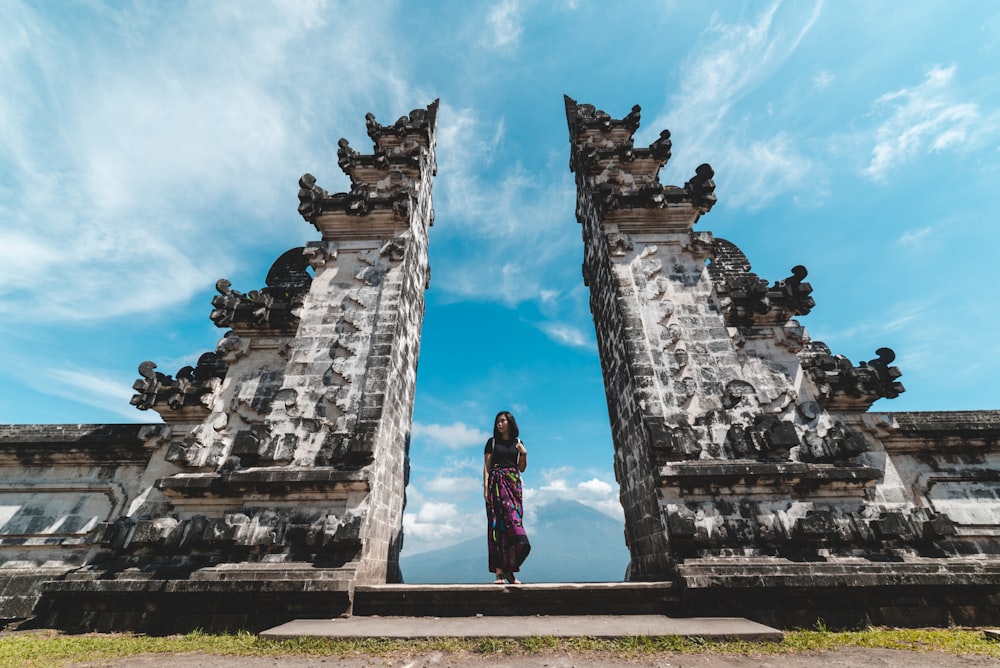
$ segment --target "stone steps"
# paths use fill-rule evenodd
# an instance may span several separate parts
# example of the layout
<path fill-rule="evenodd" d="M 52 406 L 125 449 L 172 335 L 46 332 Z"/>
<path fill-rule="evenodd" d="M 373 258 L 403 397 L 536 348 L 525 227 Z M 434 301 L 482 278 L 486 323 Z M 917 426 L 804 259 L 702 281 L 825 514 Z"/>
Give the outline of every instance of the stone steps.
<path fill-rule="evenodd" d="M 630 637 L 663 637 L 667 636 L 696 637 L 707 640 L 780 641 L 784 637 L 781 631 L 741 618 L 671 618 L 661 615 L 579 615 L 543 616 L 395 617 L 358 616 L 340 619 L 304 619 L 296 620 L 262 632 L 259 637 L 277 640 L 304 638 L 380 638 L 403 639 L 459 638 L 586 637 L 608 639 Z"/>
<path fill-rule="evenodd" d="M 621 615 L 666 614 L 677 600 L 674 585 L 668 582 L 615 582 L 611 583 L 549 583 L 514 585 L 477 584 L 419 585 L 394 584 L 376 585 L 356 585 L 354 589 L 353 616 L 426 616 L 449 617 L 557 615 Z"/>
<path fill-rule="evenodd" d="M 383 638 L 404 639 L 459 638 L 587 637 L 602 638 L 683 636 L 712 640 L 779 641 L 784 637 L 781 631 L 746 619 L 733 617 L 671 617 L 666 615 L 678 609 L 678 597 L 675 586 L 668 582 L 615 582 L 611 583 L 550 583 L 515 585 L 476 584 L 472 585 L 355 585 L 352 616 L 335 619 L 298 619 L 262 632 L 260 637 L 269 639 L 320 638 Z"/>

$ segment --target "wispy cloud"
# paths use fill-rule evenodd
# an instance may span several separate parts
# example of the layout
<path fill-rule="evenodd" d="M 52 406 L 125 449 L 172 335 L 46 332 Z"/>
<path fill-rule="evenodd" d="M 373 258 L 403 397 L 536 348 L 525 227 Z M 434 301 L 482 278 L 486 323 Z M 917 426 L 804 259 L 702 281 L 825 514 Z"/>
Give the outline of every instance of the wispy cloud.
<path fill-rule="evenodd" d="M 346 19 L 339 38 L 317 51 L 309 46 L 325 22 L 318 2 L 287 5 L 215 5 L 208 11 L 196 3 L 165 5 L 155 12 L 140 8 L 111 11 L 96 5 L 66 7 L 64 21 L 57 24 L 17 2 L 0 30 L 0 110 L 0 187 L 5 188 L 0 230 L 10 242 L 0 253 L 0 312 L 9 318 L 95 319 L 158 309 L 182 301 L 233 268 L 235 257 L 266 240 L 293 237 L 285 226 L 299 229 L 289 197 L 294 191 L 294 176 L 317 159 L 305 157 L 327 147 L 327 165 L 330 141 L 310 120 L 320 109 L 329 121 L 351 106 L 370 94 L 408 98 L 397 74 L 370 60 L 370 52 L 356 43 L 364 31 L 348 29 L 354 21 L 374 19 L 372 7 Z M 311 85 L 315 71 L 332 71 L 324 86 Z M 69 39 L 64 30 L 84 31 L 89 39 Z M 48 307 L 41 311 L 25 307 L 42 299 Z M 332 93 L 338 80 L 350 94 Z"/>
<path fill-rule="evenodd" d="M 504 0 L 492 8 L 487 15 L 487 24 L 490 29 L 489 42 L 496 50 L 512 50 L 518 46 L 523 29 L 521 13 L 522 9 L 520 0 Z"/>
<path fill-rule="evenodd" d="M 438 178 L 435 184 L 435 205 L 441 220 L 446 220 L 448 225 L 435 230 L 435 247 L 457 245 L 467 252 L 448 254 L 443 262 L 435 264 L 435 283 L 459 298 L 484 299 L 512 305 L 531 300 L 547 300 L 559 292 L 550 286 L 552 267 L 566 267 L 565 261 L 578 243 L 576 230 L 570 223 L 575 195 L 572 185 L 563 174 L 533 173 L 515 161 L 497 173 L 487 172 L 504 138 L 503 118 L 487 122 L 473 109 L 458 110 L 442 105 L 439 127 L 438 153 L 440 157 Z"/>
<path fill-rule="evenodd" d="M 813 75 L 812 80 L 814 85 L 817 90 L 824 90 L 832 84 L 836 77 L 826 70 L 819 70 Z"/>
<path fill-rule="evenodd" d="M 977 103 L 961 100 L 953 85 L 958 66 L 952 65 L 948 67 L 936 66 L 928 71 L 922 83 L 912 88 L 905 88 L 884 94 L 875 101 L 875 113 L 886 116 L 875 132 L 875 145 L 872 149 L 870 162 L 862 172 L 878 181 L 884 181 L 892 171 L 924 154 L 979 144 L 982 139 L 995 133 L 995 122 L 984 118 Z"/>
<path fill-rule="evenodd" d="M 620 501 L 617 484 L 597 478 L 582 480 L 574 480 L 570 477 L 550 477 L 545 484 L 536 488 L 526 488 L 525 493 L 526 514 L 529 520 L 534 521 L 537 514 L 537 508 L 553 502 L 562 500 L 578 502 L 615 519 L 623 520 L 624 514 Z M 569 473 L 573 477 L 579 476 L 579 472 L 572 469 L 564 469 L 562 473 Z"/>
<path fill-rule="evenodd" d="M 729 153 L 726 160 L 726 178 L 729 204 L 735 207 L 744 207 L 752 211 L 763 207 L 776 195 L 793 189 L 808 176 L 812 168 L 811 160 L 798 150 L 787 133 L 780 133 L 766 141 L 752 140 L 743 150 Z M 815 191 L 815 197 L 822 191 Z"/>
<path fill-rule="evenodd" d="M 922 246 L 931 235 L 933 231 L 933 226 L 927 226 L 913 230 L 908 230 L 902 234 L 896 243 L 901 246 L 905 247 L 914 248 Z"/>
<path fill-rule="evenodd" d="M 769 139 L 760 139 L 759 130 L 751 133 L 740 120 L 731 118 L 729 113 L 738 102 L 769 79 L 793 54 L 819 17 L 824 2 L 791 5 L 783 12 L 781 2 L 773 2 L 761 11 L 754 20 L 744 23 L 726 23 L 720 14 L 715 14 L 705 34 L 705 41 L 681 70 L 683 74 L 678 93 L 671 96 L 665 111 L 643 127 L 642 136 L 651 141 L 664 128 L 669 128 L 675 137 L 672 161 L 664 171 L 663 181 L 681 184 L 693 175 L 695 165 L 709 161 L 716 170 L 720 201 L 725 206 L 761 207 L 780 194 L 798 186 L 808 178 L 813 165 L 789 134 L 780 133 Z"/>
<path fill-rule="evenodd" d="M 537 325 L 548 337 L 561 345 L 567 346 L 573 348 L 592 349 L 596 350 L 596 344 L 590 336 L 582 330 L 575 326 L 567 323 L 559 322 L 545 322 Z"/>
<path fill-rule="evenodd" d="M 488 433 L 468 426 L 462 422 L 447 425 L 431 424 L 425 424 L 414 422 L 412 429 L 413 438 L 418 438 L 430 448 L 442 448 L 454 450 L 475 446 L 481 446 L 490 437 Z"/>
<path fill-rule="evenodd" d="M 867 340 L 877 341 L 893 333 L 906 332 L 913 323 L 925 321 L 927 313 L 932 310 L 935 299 L 926 295 L 926 301 L 922 302 L 907 301 L 894 303 L 879 311 L 877 318 L 855 323 L 849 327 L 832 331 L 811 333 L 812 337 L 820 340 L 833 339 L 844 341 Z"/>
<path fill-rule="evenodd" d="M 65 399 L 101 409 L 118 416 L 128 422 L 159 422 L 161 418 L 154 412 L 140 412 L 130 405 L 129 401 L 133 393 L 129 383 L 86 371 L 75 369 L 49 369 L 40 377 L 37 369 L 33 369 L 35 377 L 27 382 L 38 391 L 51 396 Z M 44 384 L 35 381 L 35 378 L 44 378 Z"/>

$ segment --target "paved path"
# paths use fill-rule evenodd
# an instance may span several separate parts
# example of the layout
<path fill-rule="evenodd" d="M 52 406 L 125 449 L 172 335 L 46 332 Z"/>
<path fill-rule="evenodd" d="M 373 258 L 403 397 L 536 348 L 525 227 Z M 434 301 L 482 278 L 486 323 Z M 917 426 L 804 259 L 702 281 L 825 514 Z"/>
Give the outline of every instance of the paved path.
<path fill-rule="evenodd" d="M 534 654 L 473 654 L 466 652 L 418 652 L 388 656 L 333 656 L 311 657 L 287 656 L 253 657 L 216 656 L 200 653 L 164 655 L 152 654 L 116 659 L 101 659 L 73 664 L 79 668 L 181 668 L 557 668 L 880 668 L 890 667 L 911 668 L 995 668 L 998 659 L 984 656 L 957 656 L 934 651 L 928 652 L 875 649 L 847 648 L 827 652 L 746 656 L 666 653 L 625 657 L 593 652 L 545 652 Z"/>
<path fill-rule="evenodd" d="M 303 637 L 423 639 L 430 638 L 470 638 L 577 637 L 612 638 L 636 636 L 673 636 L 700 637 L 708 639 L 765 640 L 779 641 L 784 637 L 782 631 L 742 618 L 671 618 L 660 615 L 578 615 L 574 616 L 486 616 L 464 617 L 396 617 L 362 616 L 328 620 L 304 619 L 292 621 L 261 633 L 261 638 L 288 639 Z"/>

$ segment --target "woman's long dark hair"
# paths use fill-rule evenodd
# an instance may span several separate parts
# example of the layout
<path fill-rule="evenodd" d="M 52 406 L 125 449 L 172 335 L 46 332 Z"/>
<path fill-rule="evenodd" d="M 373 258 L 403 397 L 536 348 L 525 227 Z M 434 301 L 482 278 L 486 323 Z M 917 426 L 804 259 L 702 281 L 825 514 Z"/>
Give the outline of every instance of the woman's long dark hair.
<path fill-rule="evenodd" d="M 507 411 L 501 411 L 495 416 L 494 421 L 493 434 L 495 441 L 499 441 L 503 440 L 502 434 L 500 433 L 496 423 L 498 418 L 502 415 L 507 418 L 511 440 L 516 440 L 519 436 L 519 429 L 516 421 L 513 415 Z"/>

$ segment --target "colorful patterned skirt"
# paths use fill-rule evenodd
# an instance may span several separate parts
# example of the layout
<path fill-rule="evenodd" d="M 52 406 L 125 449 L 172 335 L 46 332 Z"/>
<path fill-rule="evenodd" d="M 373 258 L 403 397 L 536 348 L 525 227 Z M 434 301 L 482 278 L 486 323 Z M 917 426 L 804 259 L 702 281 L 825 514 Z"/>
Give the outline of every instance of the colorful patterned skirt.
<path fill-rule="evenodd" d="M 488 542 L 489 568 L 494 574 L 498 569 L 509 574 L 515 573 L 528 555 L 531 548 L 522 524 L 523 516 L 522 483 L 520 475 L 516 468 L 492 468 L 488 478 L 489 490 L 486 506 L 488 521 Z"/>

